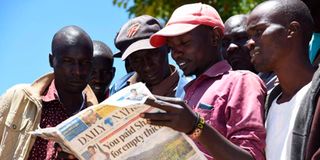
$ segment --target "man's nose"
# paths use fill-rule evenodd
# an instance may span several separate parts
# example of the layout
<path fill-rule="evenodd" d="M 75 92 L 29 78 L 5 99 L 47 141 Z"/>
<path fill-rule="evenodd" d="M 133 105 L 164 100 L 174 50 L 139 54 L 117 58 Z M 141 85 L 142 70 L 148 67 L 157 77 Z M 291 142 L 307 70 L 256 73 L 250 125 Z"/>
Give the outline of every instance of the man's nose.
<path fill-rule="evenodd" d="M 152 60 L 150 60 L 146 55 L 143 59 L 143 70 L 146 71 L 150 70 L 151 69 L 153 65 Z"/>
<path fill-rule="evenodd" d="M 255 46 L 255 41 L 253 39 L 249 39 L 246 43 L 246 45 L 245 45 L 249 50 L 253 50 Z"/>
<path fill-rule="evenodd" d="M 171 54 L 173 59 L 177 59 L 179 57 L 183 55 L 183 53 L 181 49 L 179 48 L 174 48 L 176 49 L 172 50 Z"/>
<path fill-rule="evenodd" d="M 227 55 L 234 53 L 234 51 L 238 49 L 240 47 L 234 43 L 230 43 L 230 44 L 227 49 Z"/>
<path fill-rule="evenodd" d="M 97 72 L 92 73 L 91 76 L 91 81 L 97 83 L 99 83 L 102 78 L 102 73 L 95 71 Z"/>
<path fill-rule="evenodd" d="M 72 70 L 72 73 L 77 76 L 81 76 L 83 73 L 83 67 L 82 69 L 81 64 L 77 63 L 75 63 L 72 68 L 73 72 Z"/>

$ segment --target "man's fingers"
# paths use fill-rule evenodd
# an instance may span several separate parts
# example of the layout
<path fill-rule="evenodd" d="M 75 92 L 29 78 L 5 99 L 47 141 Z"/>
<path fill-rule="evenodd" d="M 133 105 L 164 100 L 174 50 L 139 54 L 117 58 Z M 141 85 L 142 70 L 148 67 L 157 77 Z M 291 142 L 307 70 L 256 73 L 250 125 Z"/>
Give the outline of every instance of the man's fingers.
<path fill-rule="evenodd" d="M 147 123 L 151 125 L 162 126 L 170 127 L 171 122 L 169 121 L 161 121 L 151 120 L 147 120 Z"/>
<path fill-rule="evenodd" d="M 140 116 L 143 118 L 151 120 L 162 121 L 170 121 L 172 120 L 174 115 L 169 113 L 142 113 Z"/>
<path fill-rule="evenodd" d="M 150 98 L 148 97 L 145 102 L 145 104 L 146 104 L 150 105 L 154 103 L 155 99 Z"/>
<path fill-rule="evenodd" d="M 180 98 L 176 97 L 167 97 L 154 95 L 156 96 L 154 97 L 158 100 L 165 101 L 170 103 L 182 105 L 184 102 L 185 101 Z"/>
<path fill-rule="evenodd" d="M 181 109 L 182 109 L 182 106 L 175 104 L 159 100 L 155 100 L 147 99 L 145 103 L 146 104 L 151 106 L 157 108 L 164 110 L 164 111 L 176 113 L 177 112 Z"/>

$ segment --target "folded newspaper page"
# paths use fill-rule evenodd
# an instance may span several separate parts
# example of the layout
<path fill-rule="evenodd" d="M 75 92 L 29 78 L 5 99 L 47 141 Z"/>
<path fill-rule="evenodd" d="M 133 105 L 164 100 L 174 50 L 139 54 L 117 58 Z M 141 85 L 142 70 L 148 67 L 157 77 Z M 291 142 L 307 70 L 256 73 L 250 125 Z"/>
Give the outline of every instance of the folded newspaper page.
<path fill-rule="evenodd" d="M 180 159 L 187 160 L 199 160 L 206 159 L 189 137 L 182 133 L 178 132 L 166 127 L 155 126 L 147 124 L 145 119 L 140 118 L 139 114 L 143 112 L 161 112 L 161 110 L 144 104 L 147 98 L 155 98 L 143 83 L 138 83 L 127 87 L 113 95 L 103 102 L 97 105 L 89 107 L 75 115 L 53 128 L 49 128 L 39 129 L 30 133 L 34 135 L 53 140 L 61 144 L 65 150 L 75 155 L 78 159 L 85 160 L 113 160 L 117 159 L 122 160 L 174 160 Z"/>

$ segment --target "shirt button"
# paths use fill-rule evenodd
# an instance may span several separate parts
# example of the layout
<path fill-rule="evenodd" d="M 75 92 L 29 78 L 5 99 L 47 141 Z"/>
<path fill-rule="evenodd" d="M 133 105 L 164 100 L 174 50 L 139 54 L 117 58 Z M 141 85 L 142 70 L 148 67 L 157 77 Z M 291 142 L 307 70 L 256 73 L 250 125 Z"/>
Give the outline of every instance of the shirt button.
<path fill-rule="evenodd" d="M 16 125 L 14 123 L 12 126 L 13 129 L 16 129 Z"/>

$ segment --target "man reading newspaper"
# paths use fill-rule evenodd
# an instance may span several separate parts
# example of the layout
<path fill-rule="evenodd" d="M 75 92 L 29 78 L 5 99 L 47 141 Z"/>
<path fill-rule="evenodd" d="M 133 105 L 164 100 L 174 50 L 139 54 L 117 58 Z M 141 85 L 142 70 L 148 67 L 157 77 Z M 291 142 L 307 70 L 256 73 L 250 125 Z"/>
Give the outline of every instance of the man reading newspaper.
<path fill-rule="evenodd" d="M 150 160 L 169 159 L 181 159 L 200 160 L 205 158 L 199 151 L 191 139 L 179 132 L 174 131 L 170 128 L 157 126 L 149 125 L 145 119 L 140 118 L 140 113 L 147 112 L 153 113 L 162 111 L 145 104 L 146 100 L 156 99 L 142 82 L 129 86 L 118 92 L 99 104 L 88 108 L 84 110 L 53 128 L 49 128 L 41 129 L 30 133 L 32 134 L 47 138 L 54 138 L 79 159 L 88 160 L 99 159 L 125 159 L 129 160 L 142 159 Z M 95 122 L 90 124 L 86 123 L 88 115 L 95 115 L 91 119 Z"/>

